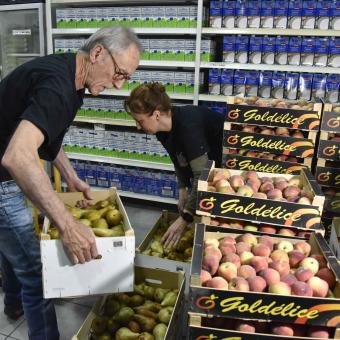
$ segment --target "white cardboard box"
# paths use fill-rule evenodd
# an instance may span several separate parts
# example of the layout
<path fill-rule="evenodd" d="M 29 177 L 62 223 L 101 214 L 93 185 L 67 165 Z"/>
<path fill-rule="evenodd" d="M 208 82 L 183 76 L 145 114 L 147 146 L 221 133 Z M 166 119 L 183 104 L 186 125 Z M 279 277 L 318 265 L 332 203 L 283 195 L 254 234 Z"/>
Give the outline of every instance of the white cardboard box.
<path fill-rule="evenodd" d="M 103 257 L 98 260 L 93 260 L 84 264 L 73 265 L 67 255 L 60 240 L 51 240 L 47 232 L 49 225 L 49 220 L 45 218 L 43 231 L 40 244 L 41 251 L 42 267 L 44 298 L 56 298 L 82 296 L 120 292 L 133 291 L 134 275 L 135 235 L 119 196 L 114 187 L 108 190 L 94 191 L 92 194 L 95 202 L 113 196 L 123 217 L 123 223 L 126 236 L 118 237 L 96 238 L 98 252 Z M 64 203 L 74 206 L 78 200 L 83 198 L 82 193 L 60 193 L 58 195 Z"/>

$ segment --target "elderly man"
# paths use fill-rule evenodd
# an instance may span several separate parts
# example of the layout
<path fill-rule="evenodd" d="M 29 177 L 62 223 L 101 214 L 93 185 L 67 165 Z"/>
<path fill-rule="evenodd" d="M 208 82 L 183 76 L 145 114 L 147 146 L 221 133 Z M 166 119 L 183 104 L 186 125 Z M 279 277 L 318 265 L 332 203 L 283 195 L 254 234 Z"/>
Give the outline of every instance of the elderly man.
<path fill-rule="evenodd" d="M 59 230 L 62 241 L 73 263 L 83 263 L 98 256 L 94 234 L 90 229 L 74 219 L 54 192 L 49 179 L 40 164 L 39 158 L 52 161 L 62 174 L 70 191 L 82 191 L 85 198 L 91 199 L 90 187 L 78 178 L 61 146 L 64 135 L 82 104 L 85 87 L 93 95 L 97 95 L 105 89 L 120 88 L 138 66 L 141 47 L 138 39 L 132 31 L 123 27 L 106 27 L 99 30 L 88 39 L 78 53 L 72 54 L 51 55 L 33 60 L 17 68 L 0 83 L 0 251 L 2 267 L 5 313 L 12 318 L 18 318 L 24 312 L 28 325 L 30 340 L 50 340 L 59 339 L 59 335 L 54 307 L 51 301 L 43 299 L 39 243 L 35 235 L 32 217 L 24 204 L 24 194 L 42 211 L 47 215 Z"/>

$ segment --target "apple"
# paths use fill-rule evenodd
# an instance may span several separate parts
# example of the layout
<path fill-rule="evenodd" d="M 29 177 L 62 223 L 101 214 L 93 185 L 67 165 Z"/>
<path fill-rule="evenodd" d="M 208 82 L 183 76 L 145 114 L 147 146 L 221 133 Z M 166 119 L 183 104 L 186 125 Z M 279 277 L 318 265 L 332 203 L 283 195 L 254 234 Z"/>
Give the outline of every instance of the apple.
<path fill-rule="evenodd" d="M 229 287 L 228 285 L 229 290 L 247 291 L 249 291 L 249 285 L 246 279 L 245 279 L 241 277 L 234 277 L 229 283 Z"/>
<path fill-rule="evenodd" d="M 307 282 L 307 283 L 311 288 L 313 291 L 313 296 L 316 297 L 325 297 L 327 296 L 329 287 L 327 282 L 324 280 L 316 276 L 312 276 Z"/>
<path fill-rule="evenodd" d="M 299 267 L 301 267 L 309 269 L 313 272 L 314 275 L 318 272 L 319 268 L 319 264 L 317 260 L 314 258 L 310 257 L 306 257 L 300 262 Z"/>
<path fill-rule="evenodd" d="M 287 283 L 283 282 L 280 281 L 280 282 L 273 283 L 269 285 L 268 290 L 269 294 L 270 293 L 281 295 L 291 295 L 291 288 Z"/>
<path fill-rule="evenodd" d="M 276 249 L 286 251 L 284 252 L 288 253 L 294 249 L 293 244 L 289 241 L 287 240 L 283 240 L 281 241 L 277 244 Z"/>
<path fill-rule="evenodd" d="M 229 282 L 232 278 L 237 276 L 237 268 L 235 264 L 230 262 L 223 262 L 225 263 L 221 263 L 218 269 L 218 272 L 217 272 L 219 276 L 224 278 L 225 279 Z"/>

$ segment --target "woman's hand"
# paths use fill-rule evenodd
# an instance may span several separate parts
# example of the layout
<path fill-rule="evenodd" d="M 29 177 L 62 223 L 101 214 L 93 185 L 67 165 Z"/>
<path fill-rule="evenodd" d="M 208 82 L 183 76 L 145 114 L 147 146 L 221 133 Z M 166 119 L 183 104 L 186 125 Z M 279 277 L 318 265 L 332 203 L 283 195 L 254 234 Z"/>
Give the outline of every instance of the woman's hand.
<path fill-rule="evenodd" d="M 180 215 L 175 221 L 168 229 L 161 240 L 162 243 L 164 243 L 164 247 L 167 248 L 171 248 L 176 247 L 182 235 L 184 230 L 187 225 L 187 223 Z"/>

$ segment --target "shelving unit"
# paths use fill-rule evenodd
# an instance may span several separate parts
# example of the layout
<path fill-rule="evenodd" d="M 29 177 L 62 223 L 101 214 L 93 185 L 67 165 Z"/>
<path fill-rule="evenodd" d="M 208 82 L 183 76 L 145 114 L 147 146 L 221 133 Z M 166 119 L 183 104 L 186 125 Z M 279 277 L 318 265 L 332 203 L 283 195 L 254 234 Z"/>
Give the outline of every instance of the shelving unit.
<path fill-rule="evenodd" d="M 131 127 L 136 126 L 135 122 L 131 120 L 126 120 L 99 118 L 86 117 L 76 116 L 74 120 L 76 122 L 88 123 L 95 124 L 114 125 L 117 126 L 129 126 Z"/>

